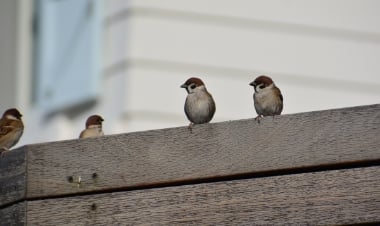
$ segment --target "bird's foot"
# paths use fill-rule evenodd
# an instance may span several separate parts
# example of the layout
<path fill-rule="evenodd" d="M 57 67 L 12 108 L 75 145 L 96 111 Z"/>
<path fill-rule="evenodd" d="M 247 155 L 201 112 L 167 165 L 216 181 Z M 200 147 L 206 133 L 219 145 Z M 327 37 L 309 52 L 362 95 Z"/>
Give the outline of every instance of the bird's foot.
<path fill-rule="evenodd" d="M 189 130 L 191 134 L 192 132 L 192 128 L 194 124 L 195 123 L 190 123 L 188 126 L 188 130 Z"/>
<path fill-rule="evenodd" d="M 1 158 L 5 157 L 5 155 L 11 150 L 6 147 L 2 147 L 1 149 L 0 147 L 0 154 L 1 152 L 0 156 Z"/>
<path fill-rule="evenodd" d="M 259 116 L 255 117 L 255 122 L 256 120 L 259 124 L 260 122 L 260 120 L 265 117 L 261 115 L 257 115 Z"/>

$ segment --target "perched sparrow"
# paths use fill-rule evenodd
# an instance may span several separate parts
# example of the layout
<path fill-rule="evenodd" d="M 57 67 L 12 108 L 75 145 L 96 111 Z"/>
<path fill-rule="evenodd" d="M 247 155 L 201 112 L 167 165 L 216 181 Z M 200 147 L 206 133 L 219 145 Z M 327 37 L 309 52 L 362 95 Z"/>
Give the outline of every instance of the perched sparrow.
<path fill-rule="evenodd" d="M 18 142 L 23 133 L 24 127 L 23 123 L 21 119 L 22 116 L 20 112 L 16 109 L 12 108 L 7 110 L 3 113 L 1 120 L 0 118 L 0 148 L 1 156 Z"/>
<path fill-rule="evenodd" d="M 198 78 L 192 77 L 187 80 L 180 88 L 185 88 L 188 94 L 185 102 L 184 109 L 185 113 L 190 122 L 189 127 L 190 131 L 193 124 L 199 124 L 208 123 L 212 119 L 215 112 L 216 106 L 215 108 L 215 103 L 211 95 L 207 90 L 202 80 Z"/>
<path fill-rule="evenodd" d="M 88 117 L 86 121 L 86 129 L 83 130 L 80 134 L 79 138 L 97 137 L 105 135 L 104 134 L 102 130 L 102 123 L 104 120 L 101 116 L 97 115 L 93 115 L 89 117 Z"/>
<path fill-rule="evenodd" d="M 283 97 L 279 88 L 275 86 L 275 85 L 271 78 L 266 76 L 262 75 L 258 77 L 248 85 L 254 86 L 255 91 L 253 95 L 255 109 L 258 115 L 256 118 L 260 123 L 260 118 L 264 116 L 271 116 L 280 115 L 282 111 L 283 107 Z"/>

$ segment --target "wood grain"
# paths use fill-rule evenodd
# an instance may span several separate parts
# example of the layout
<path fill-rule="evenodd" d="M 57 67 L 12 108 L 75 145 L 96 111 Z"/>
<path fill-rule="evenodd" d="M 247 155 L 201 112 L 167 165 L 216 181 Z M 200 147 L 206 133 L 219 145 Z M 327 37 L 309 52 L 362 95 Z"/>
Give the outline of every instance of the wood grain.
<path fill-rule="evenodd" d="M 214 178 L 222 176 L 286 169 L 380 159 L 380 105 L 372 105 L 359 107 L 286 115 L 266 118 L 259 124 L 253 119 L 241 120 L 195 126 L 192 133 L 185 127 L 121 134 L 95 138 L 29 145 L 27 171 L 28 197 L 43 197 L 47 196 L 78 193 L 99 190 L 130 187 L 206 178 Z M 68 177 L 81 178 L 81 183 L 70 183 Z"/>
<path fill-rule="evenodd" d="M 281 225 L 285 224 L 332 225 L 380 222 L 380 166 L 372 167 L 299 174 L 222 182 L 180 186 L 112 193 L 33 201 L 28 202 L 27 220 L 29 225 L 182 225 L 194 224 L 199 225 L 235 225 L 260 224 Z"/>
<path fill-rule="evenodd" d="M 0 226 L 5 226 L 22 225 L 26 225 L 26 202 L 21 202 L 4 208 L 0 208 Z"/>
<path fill-rule="evenodd" d="M 9 151 L 4 157 L 0 157 L 0 207 L 6 204 L 17 201 L 17 200 L 21 200 L 25 197 L 26 189 L 26 147 L 22 147 L 22 148 Z"/>

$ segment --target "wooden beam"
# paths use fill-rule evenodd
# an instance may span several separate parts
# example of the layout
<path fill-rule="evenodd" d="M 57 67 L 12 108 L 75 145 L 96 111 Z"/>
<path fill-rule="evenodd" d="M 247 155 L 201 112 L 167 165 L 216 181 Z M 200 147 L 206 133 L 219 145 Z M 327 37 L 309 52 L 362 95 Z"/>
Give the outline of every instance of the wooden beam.
<path fill-rule="evenodd" d="M 124 188 L 206 178 L 286 169 L 380 159 L 380 104 L 360 107 L 285 115 L 274 118 L 270 117 L 266 118 L 259 124 L 253 119 L 241 120 L 195 126 L 192 133 L 185 127 L 121 134 L 92 139 L 78 140 L 31 145 L 28 154 L 28 197 L 50 196 L 117 188 Z M 74 177 L 74 183 L 69 183 L 69 177 Z M 78 177 L 82 178 L 80 184 L 75 182 Z"/>
<path fill-rule="evenodd" d="M 0 157 L 0 207 L 5 204 L 13 202 L 22 200 L 25 198 L 26 190 L 26 147 L 22 147 L 22 148 L 10 151 L 6 153 L 4 157 Z"/>
<path fill-rule="evenodd" d="M 243 175 L 258 175 L 262 173 L 286 170 L 302 171 L 306 168 L 349 164 L 353 165 L 367 162 L 380 161 L 380 105 L 370 105 L 357 107 L 286 115 L 265 118 L 259 125 L 254 119 L 248 119 L 200 125 L 195 125 L 191 134 L 186 126 L 182 127 L 114 135 L 91 139 L 63 141 L 29 145 L 26 152 L 27 190 L 23 198 L 29 199 L 42 198 L 105 191 L 110 191 L 160 186 L 164 184 L 176 184 Z M 0 200 L 5 200 L 1 205 L 7 204 L 6 192 Z"/>
<path fill-rule="evenodd" d="M 26 225 L 26 202 L 21 202 L 2 208 L 0 208 L 0 225 L 4 226 L 13 225 Z"/>
<path fill-rule="evenodd" d="M 176 225 L 180 224 L 213 225 L 242 225 L 253 224 L 261 225 L 265 224 L 276 225 L 288 224 L 313 225 L 334 225 L 368 223 L 380 222 L 380 166 L 371 167 L 298 174 L 221 182 L 169 187 L 112 193 L 33 201 L 28 202 L 28 211 L 27 215 L 28 225 L 75 225 L 79 223 L 93 225 L 145 224 Z"/>

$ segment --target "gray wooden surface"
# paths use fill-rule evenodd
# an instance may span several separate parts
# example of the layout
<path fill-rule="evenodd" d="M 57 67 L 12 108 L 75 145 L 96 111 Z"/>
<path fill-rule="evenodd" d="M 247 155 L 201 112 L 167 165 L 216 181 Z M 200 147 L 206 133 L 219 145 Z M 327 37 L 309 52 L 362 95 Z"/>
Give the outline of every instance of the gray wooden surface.
<path fill-rule="evenodd" d="M 286 223 L 293 225 L 332 225 L 380 222 L 380 166 L 373 167 L 298 174 L 221 182 L 150 189 L 94 195 L 34 201 L 28 202 L 27 220 L 29 225 L 159 225 L 250 225 L 259 224 L 282 225 Z"/>
<path fill-rule="evenodd" d="M 26 202 L 20 202 L 13 205 L 4 208 L 0 208 L 0 226 L 26 225 Z"/>
<path fill-rule="evenodd" d="M 270 117 L 266 118 L 259 124 L 253 119 L 249 119 L 194 126 L 192 134 L 186 126 L 182 127 L 107 136 L 100 138 L 29 145 L 27 171 L 27 197 L 38 197 L 117 188 L 124 188 L 190 180 L 277 170 L 371 160 L 380 160 L 380 105 L 372 105 L 359 107 L 279 116 L 274 119 Z M 74 179 L 72 184 L 68 179 L 71 175 Z M 75 183 L 79 177 L 81 177 L 81 183 Z"/>
<path fill-rule="evenodd" d="M 5 157 L 0 157 L 0 208 L 4 204 L 21 200 L 25 198 L 26 188 L 26 147 L 22 147 L 22 148 L 8 152 Z"/>
<path fill-rule="evenodd" d="M 248 119 L 195 126 L 191 134 L 186 126 L 182 127 L 114 135 L 91 139 L 64 141 L 30 145 L 14 151 L 0 161 L 0 206 L 25 198 L 36 198 L 96 191 L 132 188 L 142 186 L 155 186 L 159 184 L 197 180 L 231 175 L 250 174 L 280 170 L 319 166 L 380 160 L 380 105 L 372 105 L 351 108 L 321 111 L 279 116 L 274 119 L 270 117 L 266 118 L 259 124 L 252 119 Z"/>

